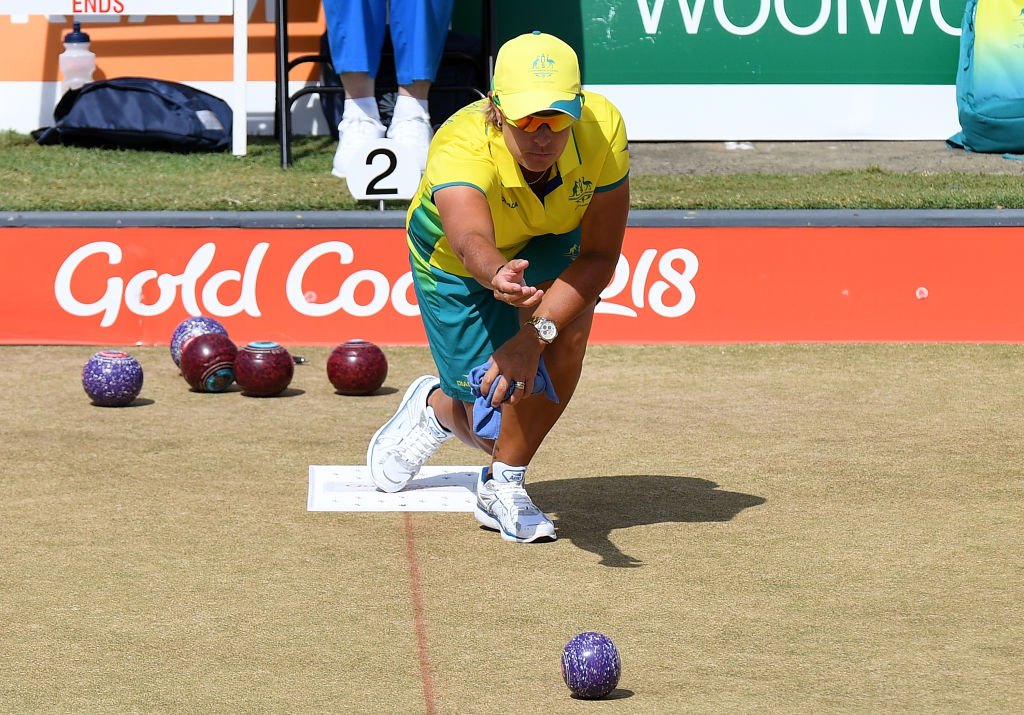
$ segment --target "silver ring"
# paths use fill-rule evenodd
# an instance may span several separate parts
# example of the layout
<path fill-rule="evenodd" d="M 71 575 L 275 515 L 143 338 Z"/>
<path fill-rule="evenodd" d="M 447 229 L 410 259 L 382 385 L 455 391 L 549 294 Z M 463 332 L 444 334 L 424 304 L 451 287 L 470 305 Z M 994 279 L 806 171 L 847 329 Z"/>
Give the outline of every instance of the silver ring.
<path fill-rule="evenodd" d="M 525 391 L 526 387 L 526 382 L 519 380 L 513 382 L 514 390 L 521 390 Z"/>

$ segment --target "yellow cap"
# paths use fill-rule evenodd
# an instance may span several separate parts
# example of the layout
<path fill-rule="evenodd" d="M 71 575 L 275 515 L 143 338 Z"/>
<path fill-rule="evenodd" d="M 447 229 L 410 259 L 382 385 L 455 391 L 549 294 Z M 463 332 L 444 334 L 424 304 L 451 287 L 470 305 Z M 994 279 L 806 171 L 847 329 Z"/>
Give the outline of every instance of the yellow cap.
<path fill-rule="evenodd" d="M 576 53 L 567 43 L 549 34 L 534 31 L 514 38 L 503 44 L 497 55 L 492 86 L 495 102 L 509 119 L 518 119 L 537 112 L 554 110 L 563 112 L 578 119 L 581 113 L 582 103 L 579 66 Z"/>

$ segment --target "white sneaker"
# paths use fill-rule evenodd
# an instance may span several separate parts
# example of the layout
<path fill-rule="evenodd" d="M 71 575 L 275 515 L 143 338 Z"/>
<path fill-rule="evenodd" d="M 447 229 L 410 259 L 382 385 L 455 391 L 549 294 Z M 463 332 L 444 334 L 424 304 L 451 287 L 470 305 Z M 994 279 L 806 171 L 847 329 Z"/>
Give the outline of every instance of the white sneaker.
<path fill-rule="evenodd" d="M 361 147 L 367 143 L 385 136 L 385 127 L 380 121 L 366 116 L 344 118 L 338 126 L 340 137 L 334 160 L 331 174 L 339 178 L 344 178 L 352 162 L 359 159 L 358 153 Z"/>
<path fill-rule="evenodd" d="M 431 391 L 441 383 L 435 376 L 427 375 L 415 380 L 407 390 L 396 412 L 374 435 L 370 442 L 367 453 L 367 463 L 374 485 L 383 492 L 397 492 L 404 488 L 418 473 L 423 465 L 452 434 L 441 427 L 436 420 L 432 410 L 427 404 L 427 399 Z"/>
<path fill-rule="evenodd" d="M 403 148 L 403 153 L 409 155 L 415 160 L 417 168 L 422 172 L 425 168 L 430 142 L 433 135 L 433 131 L 428 118 L 422 115 L 393 121 L 387 130 L 387 137 L 392 139 Z"/>
<path fill-rule="evenodd" d="M 523 543 L 543 539 L 556 540 L 554 523 L 532 502 L 524 487 L 525 470 L 511 475 L 506 472 L 505 479 L 494 477 L 487 479 L 488 470 L 482 470 L 478 483 L 475 516 L 480 523 L 488 528 L 500 531 L 502 538 L 507 541 Z"/>

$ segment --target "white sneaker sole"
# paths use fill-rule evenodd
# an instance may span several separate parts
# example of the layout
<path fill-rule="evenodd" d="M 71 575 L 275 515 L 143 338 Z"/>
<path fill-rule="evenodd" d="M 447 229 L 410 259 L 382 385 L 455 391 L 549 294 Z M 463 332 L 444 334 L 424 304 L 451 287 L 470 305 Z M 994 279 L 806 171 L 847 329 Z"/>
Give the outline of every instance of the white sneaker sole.
<path fill-rule="evenodd" d="M 374 129 L 369 129 L 363 124 L 363 128 L 359 131 L 349 128 L 355 133 L 347 146 L 345 141 L 346 130 L 341 127 L 346 123 L 343 121 L 339 127 L 340 138 L 332 166 L 332 175 L 340 179 L 345 179 L 348 173 L 349 167 L 353 161 L 362 161 L 366 156 L 360 153 L 363 146 L 386 136 L 386 129 L 383 125 L 378 123 Z M 358 126 L 362 123 L 358 123 L 350 126 Z M 344 153 L 342 150 L 344 144 Z"/>
<path fill-rule="evenodd" d="M 438 379 L 432 376 L 426 375 L 414 381 L 406 391 L 394 415 L 375 432 L 369 444 L 367 452 L 367 467 L 375 487 L 387 493 L 392 493 L 400 491 L 407 485 L 411 478 L 399 481 L 389 480 L 382 470 L 377 470 L 374 466 L 373 453 L 381 434 L 385 432 L 400 415 L 416 390 L 425 382 L 432 382 Z"/>
<path fill-rule="evenodd" d="M 544 533 L 537 533 L 528 538 L 523 538 L 507 532 L 503 530 L 499 522 L 490 514 L 485 511 L 477 504 L 474 509 L 475 518 L 486 528 L 499 532 L 503 540 L 516 543 L 531 543 L 537 540 L 541 539 L 553 541 L 558 539 L 553 527 L 550 534 Z"/>

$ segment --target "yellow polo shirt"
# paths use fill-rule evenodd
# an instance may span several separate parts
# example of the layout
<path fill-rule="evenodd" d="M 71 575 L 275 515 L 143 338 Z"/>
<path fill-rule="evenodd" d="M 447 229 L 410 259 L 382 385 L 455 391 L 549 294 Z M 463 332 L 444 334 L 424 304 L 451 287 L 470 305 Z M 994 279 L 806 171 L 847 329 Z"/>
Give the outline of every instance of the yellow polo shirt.
<path fill-rule="evenodd" d="M 539 199 L 523 178 L 520 168 L 505 144 L 503 134 L 486 121 L 487 98 L 462 108 L 440 127 L 432 141 L 426 170 L 407 214 L 408 242 L 413 260 L 456 275 L 471 276 L 449 246 L 433 197 L 435 192 L 447 186 L 464 185 L 478 189 L 487 199 L 494 226 L 496 246 L 506 258 L 512 258 L 533 238 L 547 234 L 565 234 L 577 229 L 594 194 L 615 188 L 628 178 L 629 156 L 624 124 L 618 109 L 602 95 L 584 91 L 585 101 L 580 119 L 572 125 L 566 147 L 556 163 L 557 173 L 549 182 L 543 200 Z"/>

